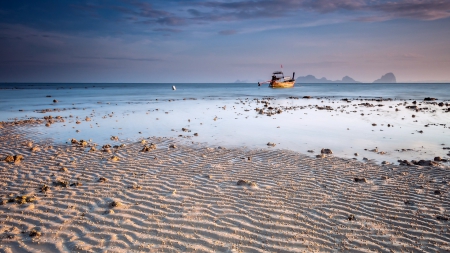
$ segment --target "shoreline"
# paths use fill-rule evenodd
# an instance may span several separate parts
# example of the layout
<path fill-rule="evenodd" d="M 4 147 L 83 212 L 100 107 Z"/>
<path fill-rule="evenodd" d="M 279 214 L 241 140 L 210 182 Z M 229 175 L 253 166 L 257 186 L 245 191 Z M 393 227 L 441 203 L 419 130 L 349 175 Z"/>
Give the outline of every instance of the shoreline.
<path fill-rule="evenodd" d="M 448 167 L 382 165 L 336 157 L 315 158 L 288 150 L 237 148 L 232 149 L 213 147 L 203 144 L 191 144 L 172 138 L 156 138 L 146 139 L 148 143 L 111 141 L 111 152 L 102 152 L 98 144 L 97 151 L 89 152 L 90 147 L 78 144 L 57 144 L 46 141 L 33 143 L 24 138 L 26 129 L 17 132 L 14 127 L 4 126 L 1 130 L 0 160 L 7 155 L 24 155 L 23 161 L 16 163 L 0 162 L 1 183 L 3 191 L 0 208 L 3 230 L 0 235 L 0 247 L 9 253 L 18 250 L 37 251 L 89 251 L 110 250 L 116 252 L 180 251 L 205 252 L 254 252 L 275 251 L 279 252 L 320 251 L 401 251 L 434 251 L 450 250 L 449 222 Z M 156 144 L 156 149 L 140 152 L 151 143 Z"/>

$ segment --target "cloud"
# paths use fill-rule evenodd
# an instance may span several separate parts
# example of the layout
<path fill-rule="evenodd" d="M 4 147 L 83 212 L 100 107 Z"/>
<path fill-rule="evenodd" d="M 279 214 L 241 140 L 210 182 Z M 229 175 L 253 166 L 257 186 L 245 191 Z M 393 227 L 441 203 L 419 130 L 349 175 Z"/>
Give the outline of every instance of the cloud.
<path fill-rule="evenodd" d="M 175 33 L 179 33 L 183 31 L 179 29 L 165 28 L 156 28 L 158 29 L 153 29 L 153 31 L 158 32 L 162 32 Z"/>
<path fill-rule="evenodd" d="M 219 34 L 222 35 L 233 35 L 237 33 L 237 31 L 235 30 L 222 30 L 224 31 L 220 31 Z"/>
<path fill-rule="evenodd" d="M 72 58 L 83 59 L 101 60 L 116 60 L 120 61 L 124 60 L 131 61 L 147 61 L 152 62 L 157 61 L 161 61 L 161 59 L 153 58 L 140 58 L 122 57 L 84 57 L 83 56 L 79 57 L 77 56 Z"/>

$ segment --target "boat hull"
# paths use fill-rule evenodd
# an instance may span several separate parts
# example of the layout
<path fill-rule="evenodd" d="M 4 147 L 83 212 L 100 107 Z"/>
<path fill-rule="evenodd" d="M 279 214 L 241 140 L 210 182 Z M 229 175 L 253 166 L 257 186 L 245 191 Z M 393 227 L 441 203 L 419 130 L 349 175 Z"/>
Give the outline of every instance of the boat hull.
<path fill-rule="evenodd" d="M 275 81 L 271 81 L 269 85 L 270 88 L 293 88 L 295 83 L 295 79 L 294 81 L 280 82 Z"/>

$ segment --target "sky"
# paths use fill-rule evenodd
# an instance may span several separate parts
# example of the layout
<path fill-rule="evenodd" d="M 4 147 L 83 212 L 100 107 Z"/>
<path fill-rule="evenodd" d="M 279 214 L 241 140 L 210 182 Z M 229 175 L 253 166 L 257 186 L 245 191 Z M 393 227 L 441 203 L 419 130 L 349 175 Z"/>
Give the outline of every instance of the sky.
<path fill-rule="evenodd" d="M 180 0 L 21 0 L 17 1 L 0 1 L 0 82 L 45 82 L 184 83 L 202 82 L 209 83 L 254 82 L 269 80 L 273 71 L 282 70 L 288 75 L 295 71 L 297 76 L 313 75 L 339 81 L 346 75 L 363 82 L 372 82 L 388 72 L 394 73 L 398 82 L 450 82 L 450 0 L 338 0 L 224 0 L 220 1 Z"/>

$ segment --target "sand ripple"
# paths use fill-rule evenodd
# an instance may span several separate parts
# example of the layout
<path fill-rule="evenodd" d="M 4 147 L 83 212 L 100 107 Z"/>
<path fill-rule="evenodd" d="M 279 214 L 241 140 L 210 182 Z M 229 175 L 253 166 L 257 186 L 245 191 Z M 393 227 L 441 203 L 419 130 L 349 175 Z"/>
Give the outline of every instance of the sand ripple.
<path fill-rule="evenodd" d="M 4 203 L 0 207 L 0 249 L 6 252 L 64 251 L 68 252 L 303 252 L 321 251 L 329 252 L 402 252 L 441 252 L 450 250 L 449 222 L 436 217 L 449 217 L 448 168 L 415 166 L 411 167 L 385 166 L 332 157 L 316 159 L 295 152 L 274 150 L 221 149 L 198 144 L 187 145 L 163 138 L 152 138 L 147 141 L 156 144 L 158 149 L 139 153 L 143 146 L 140 142 L 126 143 L 125 148 L 113 149 L 113 153 L 88 152 L 89 148 L 47 143 L 35 143 L 41 150 L 33 153 L 21 137 L 20 129 L 13 130 L 5 128 L 1 137 L 0 158 L 16 154 L 25 155 L 21 163 L 0 162 L 0 182 Z M 7 203 L 8 199 L 24 195 L 37 197 L 33 203 Z M 237 186 L 237 181 L 242 179 L 257 183 L 251 186 Z M 56 180 L 65 180 L 74 185 L 66 187 L 54 185 Z M 29 237 L 31 229 L 41 231 L 41 236 Z M 51 186 L 49 192 L 39 192 L 43 185 Z M 355 182 L 354 178 L 365 178 L 367 182 Z M 112 201 L 120 202 L 119 206 L 111 207 Z M 118 161 L 110 160 L 113 155 L 119 157 Z M 176 144 L 177 148 L 169 148 L 170 144 Z M 355 220 L 349 220 L 349 215 L 354 215 Z M 98 182 L 103 177 L 108 181 Z"/>

